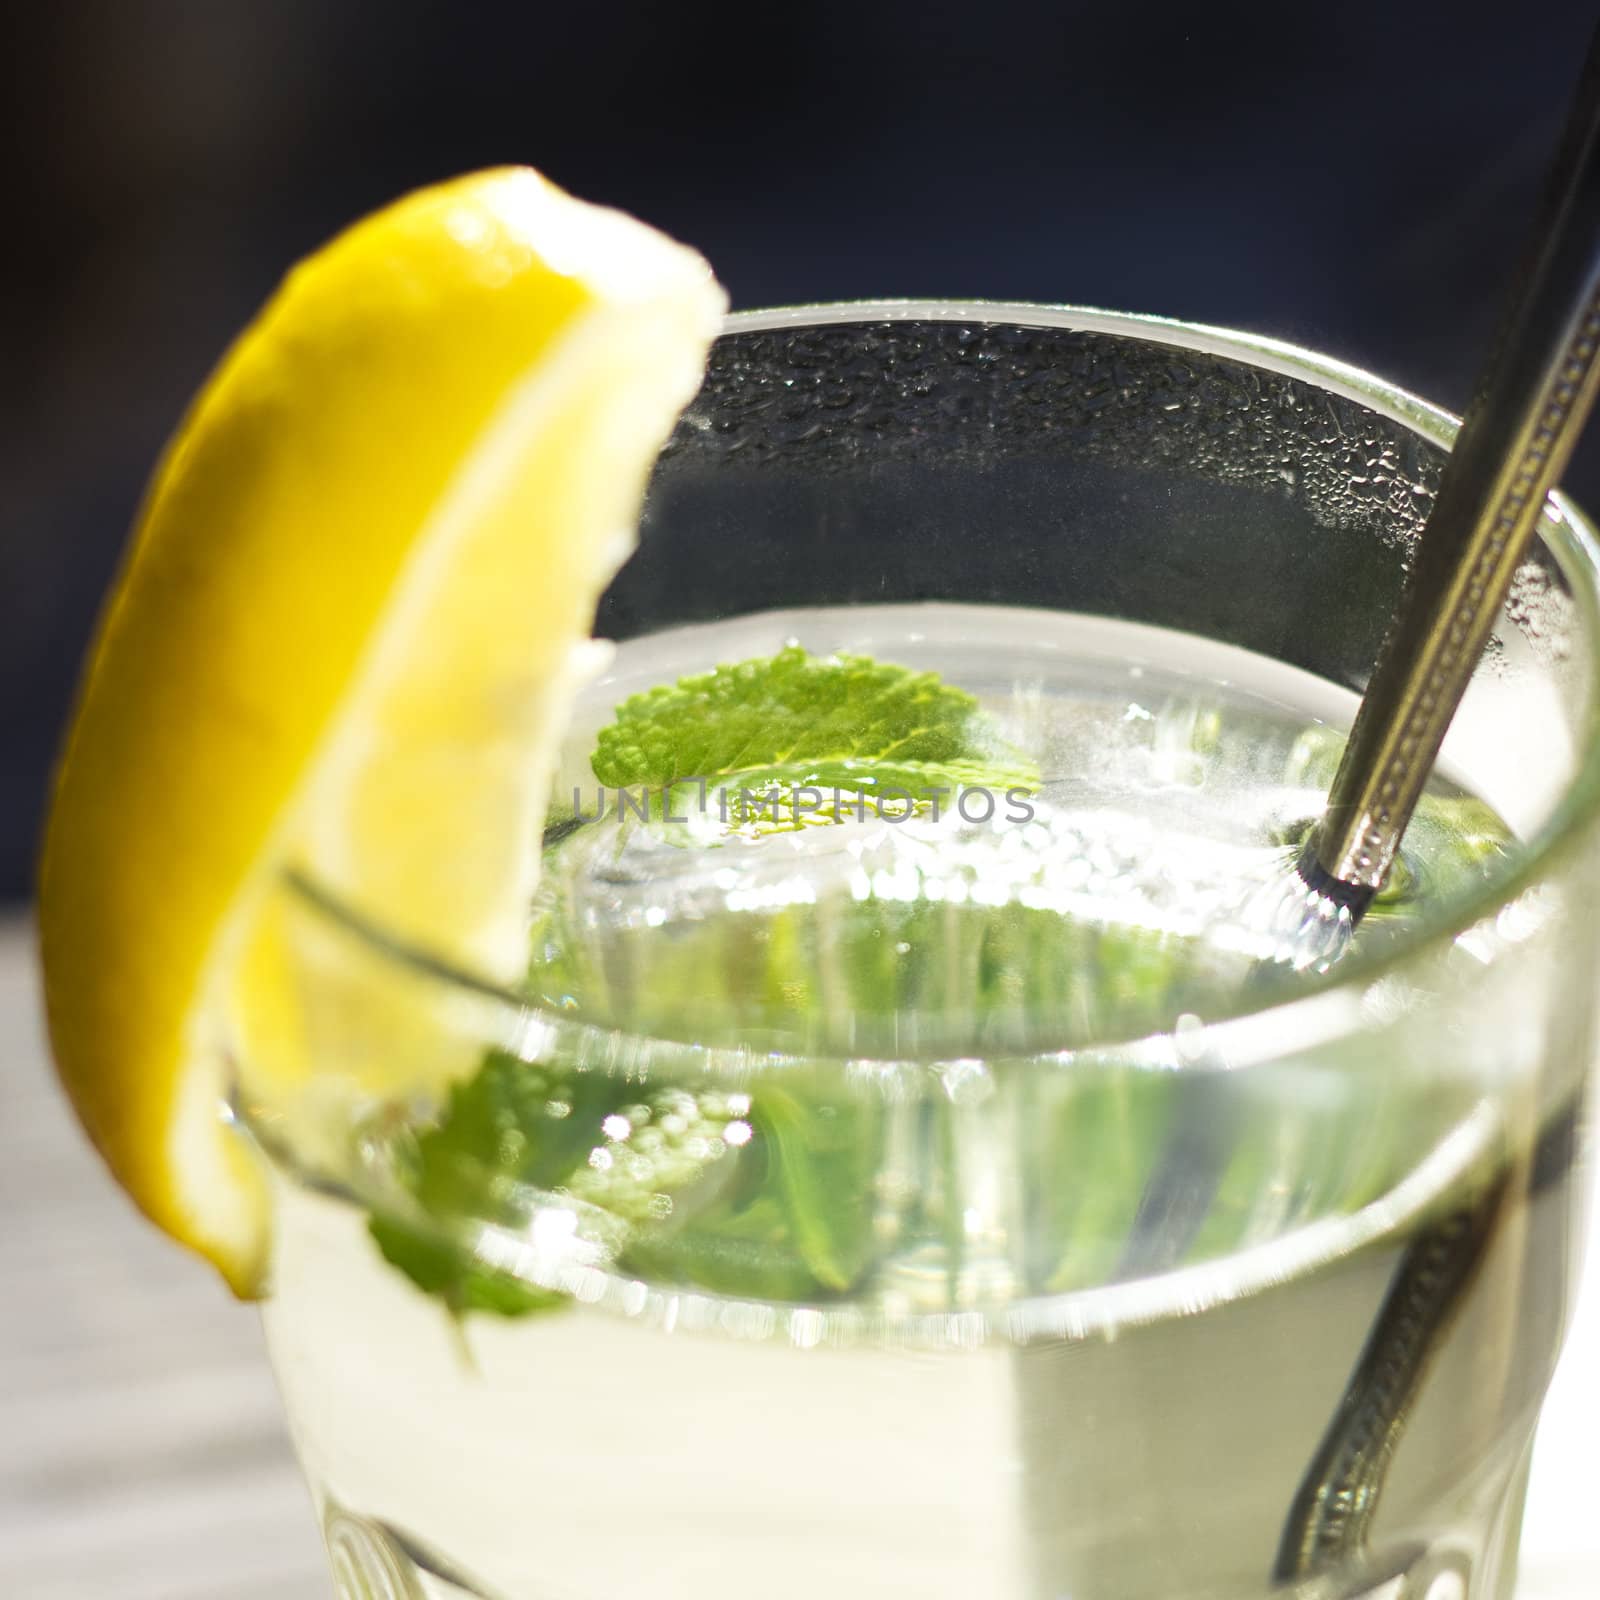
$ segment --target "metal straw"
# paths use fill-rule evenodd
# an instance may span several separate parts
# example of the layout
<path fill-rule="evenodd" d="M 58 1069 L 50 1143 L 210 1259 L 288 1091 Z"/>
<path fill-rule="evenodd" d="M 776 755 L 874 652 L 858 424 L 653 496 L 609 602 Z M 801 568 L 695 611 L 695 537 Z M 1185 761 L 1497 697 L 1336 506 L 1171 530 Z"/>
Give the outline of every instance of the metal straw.
<path fill-rule="evenodd" d="M 1600 34 L 1596 32 L 1552 173 L 1534 243 L 1422 535 L 1411 583 L 1359 711 L 1324 817 L 1300 865 L 1308 884 L 1357 919 L 1380 885 L 1522 554 L 1600 387 Z M 1422 1387 L 1491 1246 L 1506 1191 L 1503 1179 L 1423 1230 L 1406 1246 L 1381 1311 L 1289 1508 L 1273 1574 L 1279 1583 L 1339 1572 L 1364 1557 L 1392 1460 Z M 1575 1103 L 1553 1117 L 1539 1143 L 1529 1174 L 1530 1192 L 1541 1186 L 1540 1173 L 1565 1169 L 1579 1109 Z M 1427 1576 L 1407 1562 L 1405 1590 Z"/>
<path fill-rule="evenodd" d="M 1510 582 L 1600 388 L 1600 61 L 1600 35 L 1597 31 L 1582 73 L 1528 254 L 1419 540 L 1409 583 L 1363 698 L 1322 818 L 1298 866 L 1308 888 L 1342 913 L 1346 928 L 1361 916 L 1384 880 L 1448 728 L 1489 637 Z"/>

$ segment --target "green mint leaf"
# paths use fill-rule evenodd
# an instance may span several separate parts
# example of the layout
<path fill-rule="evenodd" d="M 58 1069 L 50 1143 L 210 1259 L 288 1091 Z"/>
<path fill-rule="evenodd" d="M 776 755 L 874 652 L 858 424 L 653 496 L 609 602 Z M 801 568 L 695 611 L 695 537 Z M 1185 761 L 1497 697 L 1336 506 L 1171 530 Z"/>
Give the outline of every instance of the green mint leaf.
<path fill-rule="evenodd" d="M 670 1086 L 644 1093 L 602 1072 L 583 1072 L 492 1052 L 472 1078 L 454 1087 L 440 1123 L 414 1137 L 399 1157 L 400 1176 L 411 1203 L 404 1216 L 380 1212 L 368 1226 L 381 1253 L 425 1292 L 441 1298 L 455 1311 L 482 1310 L 510 1316 L 562 1306 L 565 1295 L 527 1285 L 480 1262 L 465 1241 L 480 1226 L 520 1230 L 552 1195 L 575 1201 L 582 1231 L 615 1252 L 635 1229 L 669 1215 L 697 1191 L 714 1192 L 721 1168 L 732 1169 L 732 1147 L 724 1136 L 748 1103 L 712 1092 L 697 1095 Z"/>
<path fill-rule="evenodd" d="M 682 1227 L 643 1231 L 623 1259 L 628 1270 L 657 1281 L 680 1284 L 731 1297 L 794 1303 L 820 1298 L 824 1291 L 796 1242 L 787 1210 L 777 1196 L 765 1194 L 741 1208 L 726 1204 Z"/>
<path fill-rule="evenodd" d="M 525 1189 L 556 1189 L 585 1161 L 600 1135 L 599 1126 L 618 1098 L 618 1086 L 600 1073 L 579 1073 L 544 1064 L 530 1064 L 503 1052 L 490 1052 L 474 1077 L 454 1086 L 441 1122 L 417 1136 L 407 1167 L 408 1186 L 425 1211 L 436 1218 L 468 1218 L 513 1225 L 522 1220 Z"/>
<path fill-rule="evenodd" d="M 926 787 L 1032 782 L 1031 770 L 999 749 L 974 697 L 930 672 L 920 672 L 857 655 L 814 656 L 792 645 L 772 656 L 718 668 L 631 696 L 618 707 L 614 722 L 600 732 L 591 765 L 602 786 L 665 789 L 692 778 L 713 782 L 738 776 L 743 789 L 756 789 L 768 781 L 858 791 L 898 787 L 917 792 Z"/>
<path fill-rule="evenodd" d="M 419 1289 L 444 1301 L 453 1312 L 481 1311 L 510 1318 L 568 1305 L 568 1296 L 525 1283 L 506 1273 L 483 1267 L 461 1246 L 387 1215 L 369 1218 L 369 1232 L 386 1260 L 406 1275 Z"/>
<path fill-rule="evenodd" d="M 630 1270 L 664 1281 L 740 1297 L 795 1302 L 832 1298 L 850 1290 L 863 1278 L 881 1251 L 875 1231 L 874 1179 L 881 1165 L 886 1126 L 885 1110 L 853 1094 L 831 1094 L 819 1083 L 778 1086 L 769 1082 L 756 1087 L 748 1117 L 749 1141 L 739 1150 L 736 1175 L 705 1205 L 685 1211 L 665 1226 L 643 1229 L 630 1243 L 624 1261 Z"/>
<path fill-rule="evenodd" d="M 369 1230 L 382 1254 L 420 1289 L 443 1300 L 454 1311 L 481 1310 L 516 1315 L 564 1304 L 565 1296 L 532 1287 L 478 1262 L 463 1237 L 479 1225 L 517 1228 L 528 1220 L 532 1190 L 553 1188 L 585 1158 L 597 1119 L 603 1116 L 616 1089 L 598 1075 L 563 1074 L 492 1051 L 472 1078 L 454 1086 L 440 1123 L 414 1136 L 395 1153 L 400 1179 L 414 1204 L 406 1217 L 381 1213 L 370 1219 Z"/>
<path fill-rule="evenodd" d="M 874 1180 L 881 1166 L 885 1121 L 883 1110 L 860 1093 L 833 1101 L 820 1092 L 792 1092 L 773 1085 L 758 1092 L 752 1120 L 757 1133 L 769 1140 L 776 1182 L 798 1251 L 820 1286 L 833 1292 L 847 1291 L 859 1280 L 878 1253 L 874 1233 Z"/>

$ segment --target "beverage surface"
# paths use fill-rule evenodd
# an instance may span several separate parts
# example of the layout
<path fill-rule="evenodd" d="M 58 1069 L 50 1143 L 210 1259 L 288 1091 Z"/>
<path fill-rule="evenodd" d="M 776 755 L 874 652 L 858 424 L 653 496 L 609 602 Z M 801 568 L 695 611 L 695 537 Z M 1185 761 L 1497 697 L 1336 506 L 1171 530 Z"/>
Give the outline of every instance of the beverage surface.
<path fill-rule="evenodd" d="M 572 1013 L 638 1033 L 727 1045 L 895 1059 L 1105 1045 L 1171 1029 L 1181 1015 L 1208 1020 L 1257 1002 L 1274 972 L 1273 896 L 1326 795 L 1355 697 L 1293 669 L 1192 637 L 1072 615 L 933 605 L 844 609 L 679 630 L 630 644 L 581 704 L 564 759 L 557 806 L 594 820 L 567 833 L 559 820 L 535 911 L 534 989 Z M 643 824 L 644 785 L 604 790 L 588 767 L 597 729 L 621 697 L 696 668 L 762 657 L 786 643 L 825 657 L 838 650 L 935 674 L 975 695 L 991 749 L 957 780 L 936 770 L 901 780 L 878 816 L 803 760 L 677 787 L 667 817 L 658 791 Z M 1357 936 L 1356 952 L 1383 948 L 1491 874 L 1511 841 L 1504 823 L 1457 785 L 1438 777 L 1383 902 Z"/>

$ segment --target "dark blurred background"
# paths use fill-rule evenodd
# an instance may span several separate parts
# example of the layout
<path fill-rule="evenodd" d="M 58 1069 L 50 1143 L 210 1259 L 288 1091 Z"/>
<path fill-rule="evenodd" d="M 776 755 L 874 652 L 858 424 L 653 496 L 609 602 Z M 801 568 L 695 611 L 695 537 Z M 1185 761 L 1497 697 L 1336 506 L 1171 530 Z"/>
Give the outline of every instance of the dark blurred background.
<path fill-rule="evenodd" d="M 1596 11 L 1592 0 L 1501 6 L 1350 0 L 1339 6 L 1126 0 L 1048 5 L 1014 0 L 857 0 L 856 4 L 597 0 L 562 8 L 390 0 L 67 0 L 6 7 L 11 227 L 0 260 L 0 406 L 0 898 L 26 896 L 49 761 L 96 605 L 160 442 L 223 345 L 291 262 L 356 215 L 415 185 L 482 164 L 526 160 L 583 196 L 624 206 L 703 249 L 741 306 L 836 298 L 943 295 L 1074 301 L 1238 325 L 1327 349 L 1460 409 L 1535 195 Z M 1567 482 L 1600 504 L 1600 453 L 1592 439 Z"/>

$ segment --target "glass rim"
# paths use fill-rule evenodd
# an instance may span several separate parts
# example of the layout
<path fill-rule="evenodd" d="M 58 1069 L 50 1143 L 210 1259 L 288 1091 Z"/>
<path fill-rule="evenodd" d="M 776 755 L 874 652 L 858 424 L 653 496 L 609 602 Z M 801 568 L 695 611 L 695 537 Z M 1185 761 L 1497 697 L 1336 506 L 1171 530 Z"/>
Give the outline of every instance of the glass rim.
<path fill-rule="evenodd" d="M 1384 949 L 1352 956 L 1301 988 L 1268 994 L 1206 1019 L 1184 1038 L 1184 1070 L 1233 1070 L 1362 1029 L 1361 997 L 1386 976 L 1425 960 L 1522 897 L 1551 871 L 1600 812 L 1600 742 L 1589 727 L 1573 773 L 1539 827 L 1531 832 L 1510 871 L 1453 900 Z M 1305 382 L 1355 402 L 1448 452 L 1461 423 L 1456 415 L 1352 364 L 1267 336 L 1177 319 L 1073 305 L 975 299 L 947 300 L 890 299 L 834 302 L 733 312 L 725 317 L 720 336 L 813 326 L 893 322 L 968 322 L 1101 333 L 1220 357 Z M 554 1050 L 597 1070 L 632 1072 L 646 1065 L 741 1077 L 789 1065 L 852 1064 L 852 1058 L 814 1052 L 755 1049 L 646 1035 L 557 1012 L 537 995 L 471 971 L 375 921 L 330 888 L 290 866 L 280 879 L 293 897 L 387 962 L 507 1010 L 519 1052 Z M 1568 497 L 1556 491 L 1548 497 L 1537 535 L 1559 567 L 1588 625 L 1590 669 L 1600 687 L 1600 534 Z M 1130 1066 L 1172 1067 L 1172 1033 L 1168 1031 L 1056 1049 L 1007 1050 L 1006 1057 L 1050 1064 L 1113 1056 Z M 863 1068 L 936 1068 L 971 1058 L 949 1053 L 860 1059 Z"/>

